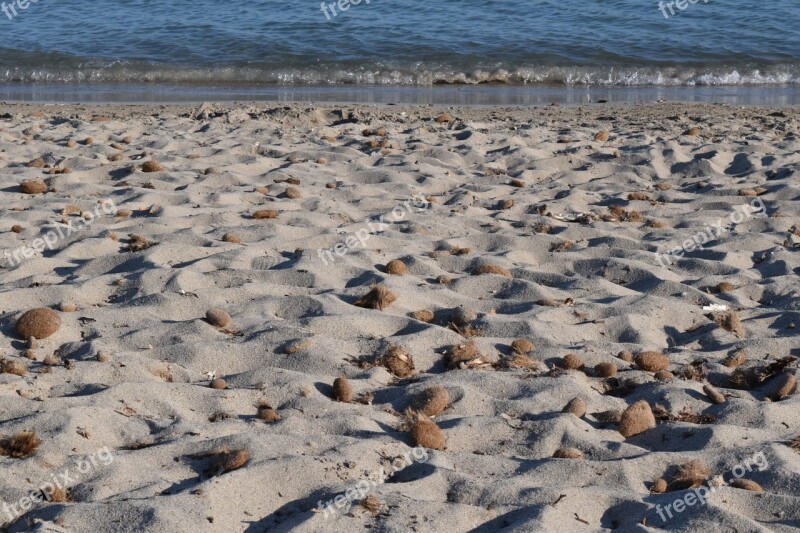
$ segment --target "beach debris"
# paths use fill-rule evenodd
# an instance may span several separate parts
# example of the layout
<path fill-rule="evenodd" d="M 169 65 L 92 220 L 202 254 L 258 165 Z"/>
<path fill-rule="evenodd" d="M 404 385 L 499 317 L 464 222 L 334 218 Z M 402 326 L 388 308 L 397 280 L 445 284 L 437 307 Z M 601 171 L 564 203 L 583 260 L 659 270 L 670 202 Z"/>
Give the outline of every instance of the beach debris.
<path fill-rule="evenodd" d="M 718 293 L 720 293 L 729 292 L 735 289 L 735 285 L 729 282 L 724 281 L 719 283 L 715 287 Z M 727 310 L 727 308 L 722 311 Z"/>
<path fill-rule="evenodd" d="M 19 186 L 20 191 L 24 194 L 35 195 L 44 193 L 48 191 L 48 186 L 42 180 L 36 179 L 28 179 L 21 182 Z"/>
<path fill-rule="evenodd" d="M 501 266 L 493 264 L 483 264 L 473 269 L 471 273 L 473 275 L 493 274 L 498 275 L 509 278 L 512 278 L 512 275 L 509 270 Z"/>
<path fill-rule="evenodd" d="M 0 455 L 7 456 L 18 459 L 24 459 L 32 456 L 36 453 L 42 442 L 37 436 L 35 431 L 23 431 L 15 434 L 10 438 L 0 440 Z"/>
<path fill-rule="evenodd" d="M 594 372 L 595 376 L 603 378 L 612 377 L 616 375 L 618 371 L 618 367 L 614 363 L 608 362 L 602 362 L 597 364 L 594 368 Z"/>
<path fill-rule="evenodd" d="M 435 316 L 433 312 L 429 310 L 419 310 L 411 313 L 410 316 L 416 320 L 423 322 L 428 323 L 432 322 L 434 320 Z"/>
<path fill-rule="evenodd" d="M 511 351 L 520 354 L 528 354 L 533 351 L 534 347 L 533 343 L 529 340 L 524 338 L 520 338 L 515 340 L 511 343 Z"/>
<path fill-rule="evenodd" d="M 738 478 L 731 481 L 730 486 L 734 488 L 746 490 L 756 492 L 763 492 L 763 488 L 756 482 L 751 480 L 740 478 Z"/>
<path fill-rule="evenodd" d="M 586 413 L 587 409 L 586 403 L 584 399 L 580 397 L 575 397 L 567 403 L 565 407 L 562 410 L 562 412 L 572 414 L 581 419 Z"/>
<path fill-rule="evenodd" d="M 151 173 L 164 171 L 164 167 L 158 162 L 153 160 L 143 162 L 141 167 L 142 171 L 146 173 Z"/>
<path fill-rule="evenodd" d="M 636 367 L 642 370 L 650 372 L 656 372 L 666 370 L 669 368 L 670 361 L 668 357 L 660 352 L 650 351 L 645 351 L 635 355 L 634 362 Z"/>
<path fill-rule="evenodd" d="M 212 462 L 209 471 L 211 475 L 216 476 L 236 470 L 243 467 L 250 461 L 251 457 L 250 452 L 246 449 L 242 448 L 231 450 L 222 450 L 212 453 Z"/>
<path fill-rule="evenodd" d="M 442 431 L 434 421 L 424 414 L 411 411 L 408 415 L 411 419 L 411 440 L 413 445 L 436 450 L 444 450 L 446 443 L 446 438 Z"/>
<path fill-rule="evenodd" d="M 386 264 L 385 269 L 388 274 L 395 275 L 403 275 L 407 273 L 407 268 L 404 262 L 398 259 L 395 259 L 390 261 Z"/>
<path fill-rule="evenodd" d="M 32 337 L 39 339 L 43 339 L 49 337 L 57 332 L 61 325 L 61 318 L 56 312 L 48 308 L 35 308 L 26 312 L 17 319 L 15 327 L 16 331 L 20 338 L 25 339 Z"/>
<path fill-rule="evenodd" d="M 219 308 L 212 308 L 206 312 L 205 317 L 209 324 L 218 328 L 224 328 L 231 324 L 231 318 L 229 314 L 224 310 Z"/>
<path fill-rule="evenodd" d="M 745 331 L 741 323 L 741 321 L 737 313 L 733 311 L 729 311 L 724 314 L 715 316 L 715 320 L 719 327 L 727 331 L 732 333 L 738 337 L 744 337 Z"/>
<path fill-rule="evenodd" d="M 349 381 L 346 377 L 337 377 L 333 383 L 333 399 L 338 402 L 348 403 L 352 402 L 352 388 Z"/>
<path fill-rule="evenodd" d="M 416 374 L 413 359 L 400 345 L 391 344 L 380 360 L 382 365 L 394 375 L 400 378 L 405 378 Z"/>
<path fill-rule="evenodd" d="M 584 455 L 582 451 L 576 448 L 572 447 L 564 447 L 556 450 L 553 455 L 553 458 L 576 459 L 583 459 Z"/>
<path fill-rule="evenodd" d="M 369 292 L 354 302 L 355 306 L 366 308 L 381 310 L 388 307 L 397 300 L 396 295 L 383 285 L 372 285 Z"/>
<path fill-rule="evenodd" d="M 766 397 L 767 397 L 774 401 L 779 401 L 793 394 L 797 386 L 797 380 L 793 371 L 791 372 L 784 372 L 773 378 L 767 383 L 766 391 Z"/>
<path fill-rule="evenodd" d="M 443 386 L 439 385 L 435 385 L 426 388 L 414 396 L 410 404 L 411 409 L 430 417 L 434 417 L 444 412 L 450 402 L 448 390 Z"/>
<path fill-rule="evenodd" d="M 480 352 L 474 340 L 467 341 L 469 342 L 452 345 L 448 350 L 448 368 L 452 370 L 458 369 L 486 368 L 492 366 L 483 360 L 483 356 Z"/>
<path fill-rule="evenodd" d="M 560 367 L 566 370 L 577 370 L 581 369 L 585 366 L 583 361 L 580 357 L 575 354 L 570 353 L 565 355 L 559 362 Z"/>
<path fill-rule="evenodd" d="M 132 233 L 128 235 L 129 241 L 122 249 L 133 252 L 137 252 L 148 248 L 155 245 L 156 243 L 143 236 Z"/>
<path fill-rule="evenodd" d="M 14 375 L 22 377 L 27 375 L 28 369 L 27 364 L 21 361 L 3 359 L 0 363 L 0 372 Z"/>
<path fill-rule="evenodd" d="M 652 428 L 656 427 L 656 420 L 649 404 L 644 400 L 640 400 L 631 405 L 623 411 L 618 427 L 618 431 L 626 438 L 631 437 L 644 432 Z"/>
<path fill-rule="evenodd" d="M 698 460 L 692 460 L 678 466 L 676 473 L 669 485 L 668 489 L 670 492 L 695 488 L 700 486 L 711 476 L 711 470 L 705 464 Z"/>
<path fill-rule="evenodd" d="M 705 384 L 703 387 L 703 391 L 709 398 L 714 404 L 723 404 L 726 400 L 725 396 L 710 384 Z"/>
<path fill-rule="evenodd" d="M 215 378 L 209 383 L 210 388 L 218 390 L 222 390 L 227 388 L 227 384 L 225 380 L 221 378 Z"/>
<path fill-rule="evenodd" d="M 360 507 L 374 516 L 378 514 L 384 505 L 378 498 L 373 495 L 368 495 L 359 502 Z"/>
<path fill-rule="evenodd" d="M 609 133 L 607 131 L 601 130 L 596 133 L 594 137 L 595 141 L 604 142 L 608 141 L 609 137 Z"/>
<path fill-rule="evenodd" d="M 252 213 L 251 217 L 256 220 L 276 219 L 278 216 L 278 211 L 271 209 L 260 209 Z"/>
<path fill-rule="evenodd" d="M 666 480 L 662 478 L 658 478 L 660 479 L 655 480 L 650 489 L 651 494 L 660 494 L 666 492 L 668 488 L 668 484 Z"/>
<path fill-rule="evenodd" d="M 264 421 L 269 423 L 274 422 L 280 420 L 280 417 L 277 412 L 269 403 L 265 401 L 261 401 L 257 406 L 257 418 Z"/>
<path fill-rule="evenodd" d="M 729 309 L 727 305 L 723 304 L 712 304 L 701 307 L 703 311 L 712 313 L 721 312 L 725 312 Z"/>
<path fill-rule="evenodd" d="M 745 350 L 738 350 L 728 354 L 722 362 L 723 365 L 730 368 L 735 368 L 740 366 L 747 362 L 747 356 Z"/>

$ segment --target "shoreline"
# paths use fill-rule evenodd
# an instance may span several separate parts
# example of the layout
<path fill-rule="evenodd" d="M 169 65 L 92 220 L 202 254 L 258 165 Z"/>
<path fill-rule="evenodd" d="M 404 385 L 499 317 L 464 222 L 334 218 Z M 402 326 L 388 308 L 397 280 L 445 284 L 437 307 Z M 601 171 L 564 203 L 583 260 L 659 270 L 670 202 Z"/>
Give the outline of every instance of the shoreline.
<path fill-rule="evenodd" d="M 163 104 L 217 102 L 356 104 L 456 105 L 473 106 L 505 106 L 526 107 L 551 104 L 578 105 L 598 102 L 604 100 L 610 103 L 655 103 L 661 101 L 681 103 L 723 103 L 733 105 L 762 105 L 785 106 L 800 105 L 800 85 L 776 86 L 745 85 L 680 87 L 658 86 L 605 87 L 599 86 L 577 86 L 457 85 L 417 86 L 224 86 L 140 84 L 114 84 L 8 83 L 0 85 L 0 101 L 15 103 Z"/>

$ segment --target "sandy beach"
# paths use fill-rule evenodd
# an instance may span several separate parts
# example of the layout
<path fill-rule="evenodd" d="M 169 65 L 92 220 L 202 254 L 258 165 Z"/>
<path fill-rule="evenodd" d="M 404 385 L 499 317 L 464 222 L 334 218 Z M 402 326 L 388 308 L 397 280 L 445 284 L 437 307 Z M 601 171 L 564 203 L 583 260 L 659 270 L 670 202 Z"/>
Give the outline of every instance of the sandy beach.
<path fill-rule="evenodd" d="M 795 394 L 800 335 L 800 109 L 666 103 L 509 108 L 272 104 L 212 105 L 0 105 L 0 349 L 0 465 L 0 524 L 9 531 L 455 531 L 796 531 L 800 526 L 800 398 Z"/>

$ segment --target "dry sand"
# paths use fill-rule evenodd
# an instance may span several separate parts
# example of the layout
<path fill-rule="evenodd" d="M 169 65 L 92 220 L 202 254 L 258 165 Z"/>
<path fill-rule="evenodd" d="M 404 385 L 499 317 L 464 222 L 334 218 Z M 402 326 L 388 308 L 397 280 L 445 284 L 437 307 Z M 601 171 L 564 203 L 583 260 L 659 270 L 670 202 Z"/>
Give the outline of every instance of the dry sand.
<path fill-rule="evenodd" d="M 2 330 L 5 373 L 0 374 L 1 499 L 11 506 L 0 509 L 0 520 L 12 531 L 566 531 L 788 531 L 800 527 L 800 454 L 789 445 L 800 429 L 793 378 L 800 349 L 800 110 L 669 104 L 615 106 L 597 104 L 581 107 L 455 109 L 353 106 L 0 106 L 0 237 Z M 689 494 L 676 468 L 695 459 L 707 467 L 683 469 L 728 481 L 749 458 L 752 467 L 741 476 L 763 487 L 763 492 L 727 486 L 664 521 L 656 511 Z M 412 451 L 412 436 L 435 448 L 370 490 L 366 505 L 325 514 L 319 505 L 351 490 Z M 21 313 L 40 306 L 56 310 L 61 327 L 30 350 L 14 329 Z M 32 490 L 64 471 L 73 474 L 58 502 L 25 502 Z M 417 393 L 436 384 L 450 397 L 432 396 L 414 404 L 435 418 L 420 417 L 413 431 L 402 415 Z M 616 423 L 621 410 L 643 400 L 634 410 L 655 411 L 656 427 L 644 419 Z M 703 245 L 660 266 L 657 255 L 694 238 Z M 23 194 L 19 184 L 28 179 L 44 180 L 47 193 Z M 722 362 L 742 350 L 747 361 L 737 369 Z M 363 298 L 376 283 L 391 294 Z M 649 493 L 660 477 L 667 481 L 665 494 Z M 100 208 L 103 200 L 114 201 L 117 217 Z M 753 457 L 763 457 L 767 468 L 752 468 Z"/>

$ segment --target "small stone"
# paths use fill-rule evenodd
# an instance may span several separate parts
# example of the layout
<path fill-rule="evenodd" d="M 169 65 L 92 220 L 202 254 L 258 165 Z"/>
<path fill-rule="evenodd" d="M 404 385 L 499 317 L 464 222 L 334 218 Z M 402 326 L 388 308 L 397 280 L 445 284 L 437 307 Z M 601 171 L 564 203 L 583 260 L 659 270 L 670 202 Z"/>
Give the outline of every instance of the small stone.
<path fill-rule="evenodd" d="M 223 328 L 228 326 L 231 322 L 231 318 L 229 314 L 225 311 L 218 308 L 207 310 L 206 315 L 206 320 L 212 325 L 219 328 Z"/>
<path fill-rule="evenodd" d="M 220 390 L 225 389 L 227 388 L 227 384 L 225 380 L 221 378 L 216 378 L 210 382 L 210 388 Z"/>
<path fill-rule="evenodd" d="M 586 413 L 587 408 L 586 403 L 581 397 L 575 397 L 567 403 L 565 407 L 561 411 L 565 413 L 570 413 L 574 415 L 579 418 L 582 418 Z"/>
<path fill-rule="evenodd" d="M 642 433 L 652 428 L 656 427 L 656 421 L 649 404 L 645 400 L 640 400 L 627 408 L 622 414 L 618 427 L 619 432 L 626 438 Z"/>

